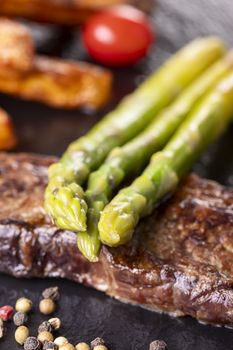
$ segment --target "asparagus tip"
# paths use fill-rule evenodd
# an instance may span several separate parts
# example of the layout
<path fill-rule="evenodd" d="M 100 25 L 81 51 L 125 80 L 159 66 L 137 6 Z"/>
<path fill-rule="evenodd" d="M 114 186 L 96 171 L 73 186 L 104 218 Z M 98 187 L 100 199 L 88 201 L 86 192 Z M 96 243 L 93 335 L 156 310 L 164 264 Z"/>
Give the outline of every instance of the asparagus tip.
<path fill-rule="evenodd" d="M 134 227 L 135 227 L 135 219 L 133 213 L 129 208 L 130 205 L 124 206 L 118 207 L 114 207 L 114 203 L 111 203 L 107 206 L 106 206 L 101 216 L 98 227 L 101 241 L 105 244 L 109 246 L 113 247 L 126 243 L 131 239 Z"/>
<path fill-rule="evenodd" d="M 83 232 L 79 232 L 77 236 L 77 244 L 80 251 L 90 262 L 98 262 L 99 260 L 99 253 L 101 244 L 92 240 L 92 238 L 87 231 Z"/>
<path fill-rule="evenodd" d="M 79 185 L 73 183 L 69 185 L 64 185 L 56 190 L 55 188 L 53 192 L 47 192 L 45 200 L 45 207 L 46 211 L 50 214 L 57 226 L 63 229 L 70 230 L 75 232 L 84 231 L 86 230 L 86 219 L 87 205 L 84 199 L 84 193 L 82 189 Z"/>

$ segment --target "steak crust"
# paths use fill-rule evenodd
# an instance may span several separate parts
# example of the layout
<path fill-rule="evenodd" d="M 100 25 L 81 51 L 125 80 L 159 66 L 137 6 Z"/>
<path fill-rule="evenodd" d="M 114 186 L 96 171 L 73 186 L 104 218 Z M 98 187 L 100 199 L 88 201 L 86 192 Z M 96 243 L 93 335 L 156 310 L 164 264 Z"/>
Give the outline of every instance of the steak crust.
<path fill-rule="evenodd" d="M 226 188 L 212 181 L 201 179 L 195 175 L 191 175 L 185 179 L 173 196 L 158 208 L 153 215 L 140 223 L 131 242 L 118 248 L 103 247 L 99 263 L 90 263 L 81 255 L 76 246 L 76 236 L 73 232 L 61 230 L 52 225 L 43 208 L 43 194 L 47 181 L 47 168 L 56 158 L 26 154 L 2 154 L 0 156 L 0 271 L 18 277 L 58 277 L 67 278 L 93 287 L 121 300 L 142 305 L 148 308 L 177 315 L 190 315 L 204 322 L 233 326 L 233 189 Z"/>

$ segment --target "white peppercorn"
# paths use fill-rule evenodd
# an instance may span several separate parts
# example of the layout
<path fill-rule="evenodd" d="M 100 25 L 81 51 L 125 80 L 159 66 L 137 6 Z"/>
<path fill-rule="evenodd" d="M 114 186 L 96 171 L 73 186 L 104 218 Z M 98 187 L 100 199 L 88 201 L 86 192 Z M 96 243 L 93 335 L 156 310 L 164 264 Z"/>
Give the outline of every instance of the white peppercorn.
<path fill-rule="evenodd" d="M 4 334 L 4 323 L 2 319 L 0 317 L 0 339 L 3 338 Z"/>
<path fill-rule="evenodd" d="M 51 335 L 53 334 L 47 331 L 42 331 L 44 332 L 40 332 L 38 335 L 37 339 L 43 344 L 46 342 L 44 341 L 53 341 L 54 339 L 53 335 Z"/>
<path fill-rule="evenodd" d="M 59 350 L 75 350 L 75 348 L 71 343 L 67 343 L 67 344 L 62 345 L 64 346 L 59 347 Z"/>
<path fill-rule="evenodd" d="M 68 343 L 68 341 L 65 337 L 59 336 L 61 337 L 57 337 L 54 341 L 55 344 L 59 347 L 60 347 Z"/>
<path fill-rule="evenodd" d="M 98 345 L 94 347 L 93 350 L 108 350 L 108 348 L 104 345 Z"/>
<path fill-rule="evenodd" d="M 16 302 L 15 308 L 17 310 L 15 311 L 27 313 L 31 311 L 33 303 L 32 302 L 30 299 L 23 297 L 21 298 L 19 298 Z"/>
<path fill-rule="evenodd" d="M 39 306 L 40 312 L 46 315 L 48 315 L 54 312 L 55 310 L 55 304 L 53 300 L 51 299 L 42 299 L 40 302 Z"/>
<path fill-rule="evenodd" d="M 55 318 L 48 319 L 50 320 L 48 321 L 50 324 L 53 330 L 58 330 L 61 326 L 61 320 L 59 318 L 55 317 Z"/>
<path fill-rule="evenodd" d="M 23 345 L 26 340 L 29 336 L 29 329 L 25 326 L 20 326 L 16 329 L 15 334 L 15 338 L 16 342 L 20 344 L 21 345 Z"/>
<path fill-rule="evenodd" d="M 90 346 L 86 343 L 82 342 L 83 343 L 78 343 L 75 348 L 77 349 L 75 350 L 91 350 Z"/>

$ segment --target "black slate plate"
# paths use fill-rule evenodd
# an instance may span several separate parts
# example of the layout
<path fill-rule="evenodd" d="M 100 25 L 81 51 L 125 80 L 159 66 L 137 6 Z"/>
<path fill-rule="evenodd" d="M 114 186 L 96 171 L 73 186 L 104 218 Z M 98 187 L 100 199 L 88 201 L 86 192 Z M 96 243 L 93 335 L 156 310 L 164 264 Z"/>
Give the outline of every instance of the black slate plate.
<path fill-rule="evenodd" d="M 104 336 L 111 350 L 147 350 L 151 341 L 158 338 L 166 341 L 170 350 L 223 350 L 232 348 L 233 338 L 233 330 L 202 325 L 189 317 L 181 318 L 175 318 L 150 312 L 137 307 L 123 304 L 110 298 L 99 292 L 65 280 L 17 280 L 11 277 L 0 275 L 0 305 L 13 304 L 17 298 L 23 295 L 29 296 L 35 302 L 35 310 L 31 315 L 30 327 L 32 334 L 36 333 L 37 325 L 47 317 L 40 316 L 37 310 L 41 292 L 44 288 L 55 284 L 59 285 L 62 292 L 62 296 L 57 313 L 63 321 L 63 327 L 61 333 L 68 337 L 73 344 L 79 341 L 89 341 L 98 336 Z M 115 82 L 113 100 L 106 110 L 112 108 L 122 96 L 131 91 L 153 68 L 157 66 L 171 53 L 175 51 L 188 41 L 197 36 L 209 34 L 218 34 L 227 41 L 229 45 L 233 45 L 233 5 L 231 0 L 201 0 L 189 1 L 159 0 L 156 4 L 153 16 L 154 25 L 157 29 L 157 43 L 148 58 L 138 66 L 131 69 L 114 70 Z M 89 115 L 79 111 L 70 112 L 53 110 L 39 104 L 24 102 L 0 95 L 0 105 L 7 109 L 12 115 L 16 124 L 21 140 L 19 151 L 27 151 L 59 155 L 70 141 L 86 132 L 101 116 L 104 112 L 93 115 Z M 227 185 L 233 185 L 233 159 L 232 155 L 233 137 L 233 126 L 219 143 L 210 149 L 195 166 L 195 171 L 202 175 L 216 180 Z M 66 57 L 87 59 L 79 40 L 77 32 L 67 32 L 60 28 L 49 26 L 43 27 L 35 25 L 31 27 L 36 39 L 39 51 Z M 13 337 L 13 324 L 9 323 L 6 337 L 0 343 L 0 350 L 12 350 L 22 348 L 15 344 Z"/>

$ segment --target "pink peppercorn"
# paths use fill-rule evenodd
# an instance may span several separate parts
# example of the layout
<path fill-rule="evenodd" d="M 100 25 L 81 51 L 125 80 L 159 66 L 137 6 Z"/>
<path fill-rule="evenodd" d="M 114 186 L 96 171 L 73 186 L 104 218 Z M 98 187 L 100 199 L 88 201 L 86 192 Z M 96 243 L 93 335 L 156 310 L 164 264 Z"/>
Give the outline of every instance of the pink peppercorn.
<path fill-rule="evenodd" d="M 4 321 L 8 321 L 12 316 L 14 312 L 14 310 L 12 306 L 6 305 L 2 307 L 0 307 L 0 319 L 2 319 Z"/>

